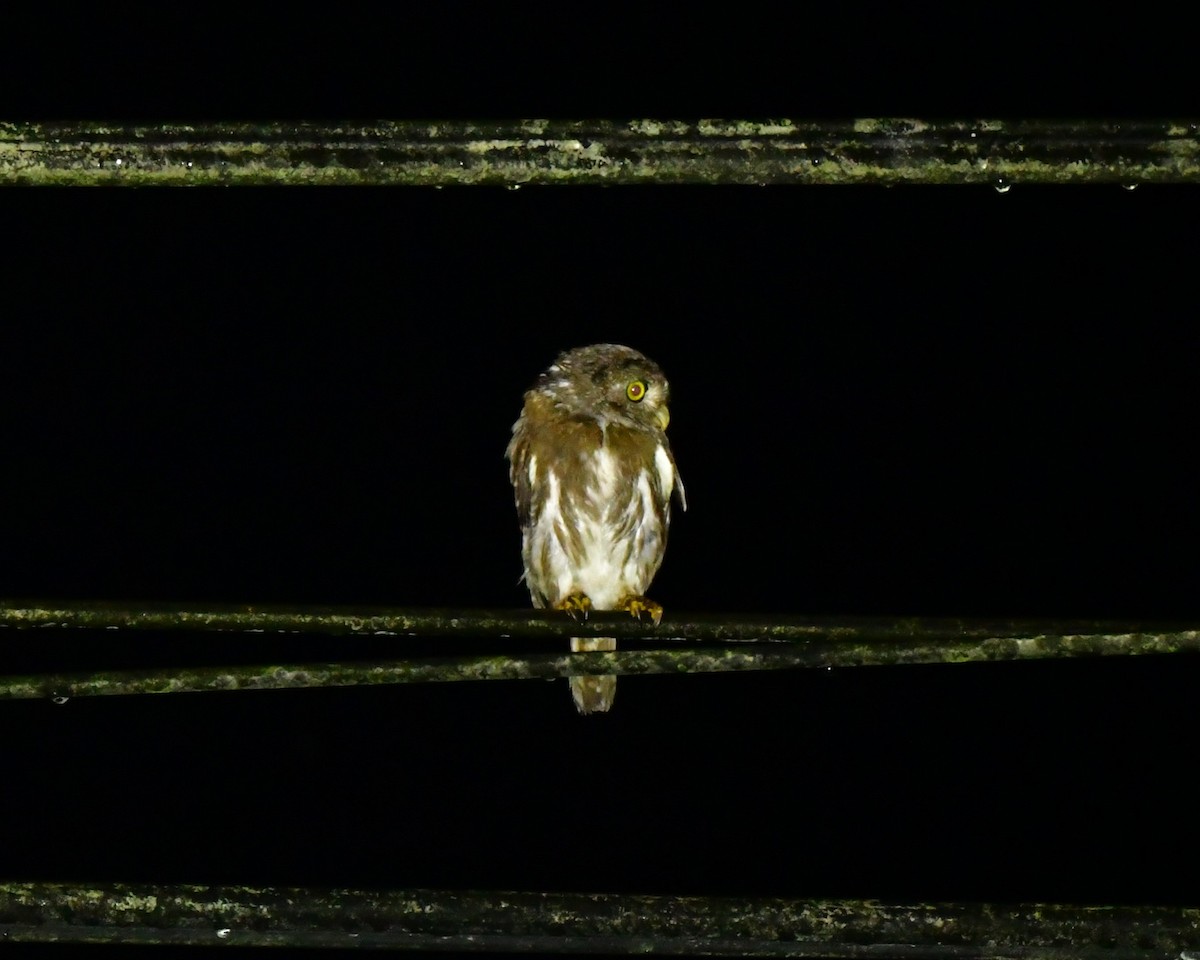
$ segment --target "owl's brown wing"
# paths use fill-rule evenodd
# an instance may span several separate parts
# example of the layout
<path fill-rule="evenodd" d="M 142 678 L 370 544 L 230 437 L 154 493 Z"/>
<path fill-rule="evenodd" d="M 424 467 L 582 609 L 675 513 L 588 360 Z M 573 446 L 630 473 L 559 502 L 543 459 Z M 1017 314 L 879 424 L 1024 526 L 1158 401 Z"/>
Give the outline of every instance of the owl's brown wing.
<path fill-rule="evenodd" d="M 671 466 L 674 472 L 674 487 L 673 491 L 679 502 L 681 508 L 685 513 L 687 509 L 687 500 L 684 485 L 673 455 L 668 446 L 667 451 Z"/>
<path fill-rule="evenodd" d="M 510 479 L 513 485 L 516 505 L 520 524 L 523 530 L 530 525 L 532 514 L 532 486 L 529 467 L 530 447 L 523 415 L 515 426 L 513 436 L 506 453 L 510 461 Z"/>

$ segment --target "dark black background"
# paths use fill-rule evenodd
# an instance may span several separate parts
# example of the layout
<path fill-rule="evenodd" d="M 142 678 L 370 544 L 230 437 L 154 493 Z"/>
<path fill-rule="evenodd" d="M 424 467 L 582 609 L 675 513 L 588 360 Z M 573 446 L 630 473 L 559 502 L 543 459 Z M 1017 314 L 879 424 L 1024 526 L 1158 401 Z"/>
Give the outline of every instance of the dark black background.
<path fill-rule="evenodd" d="M 502 454 L 524 390 L 560 349 L 603 340 L 629 343 L 656 359 L 673 379 L 672 443 L 690 495 L 652 595 L 677 611 L 1196 619 L 1196 225 L 1200 199 L 1187 187 L 1017 187 L 1003 195 L 985 188 L 4 191 L 1 596 L 521 607 L 519 538 Z M 1197 899 L 1194 789 L 1196 660 L 1185 658 L 622 679 L 611 716 L 576 717 L 563 683 L 484 683 L 358 690 L 7 703 L 0 875 L 15 878 L 780 894 L 800 896 L 1190 903 Z M 902 26 L 753 20 L 630 27 L 600 21 L 542 35 L 528 14 L 428 22 L 376 13 L 330 21 L 180 21 L 150 35 L 135 18 L 79 23 L 62 58 L 25 44 L 31 75 L 7 116 L 57 117 L 1195 115 L 1169 47 L 1145 43 L 1122 26 L 1033 28 L 997 10 L 969 24 L 917 14 Z"/>

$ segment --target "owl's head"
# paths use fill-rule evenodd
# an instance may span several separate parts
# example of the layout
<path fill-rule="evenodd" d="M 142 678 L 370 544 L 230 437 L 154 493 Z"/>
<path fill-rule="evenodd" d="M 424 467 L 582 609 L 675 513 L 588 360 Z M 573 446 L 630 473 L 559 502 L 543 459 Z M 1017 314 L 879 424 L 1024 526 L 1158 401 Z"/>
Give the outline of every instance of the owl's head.
<path fill-rule="evenodd" d="M 597 344 L 563 352 L 539 378 L 534 389 L 553 401 L 556 407 L 573 416 L 582 416 L 654 430 L 665 430 L 669 422 L 669 385 L 659 366 L 637 351 L 625 346 L 613 344 Z"/>

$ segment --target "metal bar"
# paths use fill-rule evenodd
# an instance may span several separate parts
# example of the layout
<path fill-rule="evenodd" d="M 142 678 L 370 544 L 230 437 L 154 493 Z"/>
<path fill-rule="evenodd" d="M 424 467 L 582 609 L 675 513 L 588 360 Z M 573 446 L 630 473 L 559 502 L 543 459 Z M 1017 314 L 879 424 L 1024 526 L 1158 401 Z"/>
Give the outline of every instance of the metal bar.
<path fill-rule="evenodd" d="M 822 640 L 842 646 L 881 645 L 880 649 L 861 650 L 871 663 L 940 662 L 952 658 L 930 650 L 930 660 L 876 659 L 904 643 L 923 645 L 1002 643 L 1001 655 L 975 656 L 970 659 L 1013 659 L 1027 656 L 1165 653 L 1200 650 L 1200 624 L 1093 620 L 1023 620 L 858 616 L 787 617 L 704 614 L 665 620 L 658 626 L 618 612 L 594 612 L 581 623 L 560 612 L 533 610 L 454 610 L 430 608 L 354 607 L 167 603 L 0 599 L 0 630 L 224 632 L 414 637 L 462 637 L 540 641 L 545 649 L 570 636 L 613 636 L 624 639 L 729 643 L 808 643 Z"/>
<path fill-rule="evenodd" d="M 400 661 L 231 666 L 17 676 L 0 676 L 0 700 L 49 699 L 62 704 L 73 697 L 118 695 L 294 689 L 473 680 L 549 679 L 582 675 L 665 674 L 793 669 L 812 665 L 810 656 L 798 649 L 775 648 L 768 650 L 658 650 L 572 653 L 464 658 L 409 659 Z"/>
<path fill-rule="evenodd" d="M 1200 183 L 1200 123 L 1195 120 L 1070 121 L 973 119 L 942 121 L 884 118 L 837 121 L 655 120 L 608 121 L 584 120 L 201 123 L 128 124 L 93 122 L 33 123 L 0 121 L 0 183 L 39 185 L 359 185 L 692 184 L 988 184 L 1005 191 L 1013 183 Z"/>
<path fill-rule="evenodd" d="M 59 633 L 95 631 L 90 638 L 102 652 L 107 638 L 154 632 L 235 632 L 277 635 L 281 646 L 293 634 L 388 637 L 402 650 L 416 638 L 433 637 L 445 642 L 446 654 L 434 657 L 420 654 L 367 663 L 356 659 L 350 647 L 343 662 L 250 664 L 99 671 L 0 677 L 0 699 L 68 698 L 86 696 L 275 689 L 492 679 L 541 679 L 581 675 L 709 672 L 1182 653 L 1200 651 L 1200 630 L 1195 625 L 1060 621 L 991 621 L 833 617 L 798 619 L 692 617 L 655 626 L 612 613 L 598 614 L 580 624 L 560 613 L 311 608 L 40 603 L 0 603 L 0 628 L 14 641 L 25 631 Z M 565 654 L 566 638 L 580 635 L 618 636 L 631 650 Z M 495 643 L 495 652 L 455 657 L 453 639 Z"/>
<path fill-rule="evenodd" d="M 7 942 L 190 944 L 428 950 L 856 958 L 863 957 L 1003 958 L 1118 957 L 1152 960 L 1195 960 L 1200 954 L 1200 909 L 1156 906 L 1127 907 L 1036 904 L 887 904 L 870 901 L 802 900 L 552 893 L 388 891 L 139 884 L 80 885 L 0 882 L 0 936 Z"/>

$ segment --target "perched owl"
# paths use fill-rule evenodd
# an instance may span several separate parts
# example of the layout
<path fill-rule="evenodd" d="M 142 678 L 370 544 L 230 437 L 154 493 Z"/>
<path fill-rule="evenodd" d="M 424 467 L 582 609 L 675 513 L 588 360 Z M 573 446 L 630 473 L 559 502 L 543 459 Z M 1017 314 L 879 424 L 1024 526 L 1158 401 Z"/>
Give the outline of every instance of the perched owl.
<path fill-rule="evenodd" d="M 664 558 L 673 491 L 686 510 L 684 492 L 667 439 L 669 386 L 658 365 L 636 351 L 621 345 L 599 344 L 563 352 L 527 393 L 507 451 L 523 538 L 524 576 L 535 607 L 563 609 L 579 620 L 590 610 L 624 610 L 660 621 L 663 607 L 643 596 Z M 615 677 L 571 677 L 572 695 L 581 714 L 608 710 L 615 695 Z M 572 650 L 614 650 L 613 638 L 573 638 Z"/>

